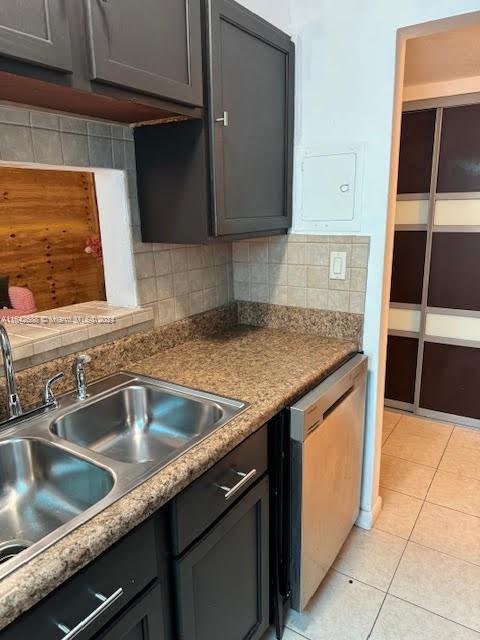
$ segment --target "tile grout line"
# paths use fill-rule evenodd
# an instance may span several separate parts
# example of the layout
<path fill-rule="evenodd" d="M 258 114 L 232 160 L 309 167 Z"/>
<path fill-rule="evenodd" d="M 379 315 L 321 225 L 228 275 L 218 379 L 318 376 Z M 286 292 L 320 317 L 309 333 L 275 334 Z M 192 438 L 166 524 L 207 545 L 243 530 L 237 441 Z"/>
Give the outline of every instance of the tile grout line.
<path fill-rule="evenodd" d="M 384 453 L 381 455 L 403 461 L 408 462 L 411 464 L 420 466 L 425 468 L 438 470 L 438 467 L 424 464 L 422 463 L 414 462 L 411 460 L 399 457 L 398 455 L 395 455 Z"/>
<path fill-rule="evenodd" d="M 446 621 L 459 626 L 467 630 L 476 632 L 477 634 L 479 633 L 476 629 L 467 626 L 461 623 L 446 617 L 436 612 L 434 612 L 420 605 L 414 603 L 401 597 L 391 594 L 387 594 L 391 597 L 399 600 L 432 615 L 436 616 Z"/>
<path fill-rule="evenodd" d="M 424 497 L 422 500 L 422 505 L 415 519 L 414 523 L 412 527 L 399 561 L 397 565 L 386 593 L 390 593 L 390 589 L 392 585 L 400 564 L 403 558 L 409 543 L 412 541 L 411 538 L 416 525 L 424 507 L 428 493 L 438 470 L 438 465 L 435 472 L 429 484 Z M 453 433 L 453 428 L 449 435 L 449 437 L 445 445 L 444 452 L 448 444 Z M 440 464 L 441 458 L 440 460 L 438 464 Z"/>
<path fill-rule="evenodd" d="M 427 549 L 448 557 L 470 565 L 475 567 L 480 568 L 480 564 L 459 557 L 432 547 L 430 547 L 423 543 L 420 543 L 414 540 L 407 541 L 425 549 Z"/>
<path fill-rule="evenodd" d="M 455 428 L 456 427 L 453 427 L 449 437 L 446 444 L 439 462 L 437 468 L 437 472 L 440 468 L 440 466 L 442 461 L 444 457 L 449 444 L 454 432 Z"/>

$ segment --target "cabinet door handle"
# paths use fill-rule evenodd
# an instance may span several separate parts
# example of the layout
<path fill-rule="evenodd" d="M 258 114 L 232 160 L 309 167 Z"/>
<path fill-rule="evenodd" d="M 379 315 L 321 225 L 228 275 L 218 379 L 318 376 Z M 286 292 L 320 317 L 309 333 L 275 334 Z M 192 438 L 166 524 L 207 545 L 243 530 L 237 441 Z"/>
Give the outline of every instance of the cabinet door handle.
<path fill-rule="evenodd" d="M 236 475 L 240 476 L 242 478 L 233 487 L 229 487 L 224 485 L 215 484 L 218 488 L 225 492 L 225 499 L 228 500 L 232 497 L 246 484 L 256 475 L 257 471 L 256 469 L 252 469 L 250 472 L 246 473 L 235 471 Z"/>
<path fill-rule="evenodd" d="M 96 592 L 94 594 L 97 599 L 102 603 L 80 622 L 75 627 L 71 628 L 59 622 L 55 622 L 56 626 L 64 633 L 63 640 L 71 640 L 76 637 L 120 598 L 123 594 L 123 589 L 120 587 L 108 597 L 107 597 L 100 593 Z"/>
<path fill-rule="evenodd" d="M 223 113 L 223 117 L 216 118 L 215 121 L 215 122 L 219 123 L 223 123 L 224 128 L 229 126 L 229 115 L 228 111 L 224 111 Z"/>

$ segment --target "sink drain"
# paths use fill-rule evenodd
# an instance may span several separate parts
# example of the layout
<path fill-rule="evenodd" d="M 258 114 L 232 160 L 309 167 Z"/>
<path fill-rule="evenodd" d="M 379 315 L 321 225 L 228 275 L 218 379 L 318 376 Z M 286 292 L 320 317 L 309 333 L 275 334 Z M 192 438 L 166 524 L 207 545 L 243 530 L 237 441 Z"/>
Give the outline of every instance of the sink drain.
<path fill-rule="evenodd" d="M 6 562 L 33 544 L 29 541 L 21 540 L 10 540 L 0 544 L 0 564 Z"/>

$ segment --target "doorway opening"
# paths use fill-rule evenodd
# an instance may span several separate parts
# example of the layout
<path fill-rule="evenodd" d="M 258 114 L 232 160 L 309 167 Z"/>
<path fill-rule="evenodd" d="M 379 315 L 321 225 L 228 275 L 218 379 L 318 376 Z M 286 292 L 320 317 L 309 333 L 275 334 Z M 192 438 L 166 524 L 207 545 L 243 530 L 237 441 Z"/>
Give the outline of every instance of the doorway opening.
<path fill-rule="evenodd" d="M 443 420 L 480 428 L 480 272 L 480 85 L 480 26 L 475 25 L 409 40 L 406 45 L 404 91 L 409 100 L 404 101 L 401 126 L 388 323 L 385 395 L 385 406 L 436 420 Z M 465 93 L 452 95 L 463 88 Z"/>

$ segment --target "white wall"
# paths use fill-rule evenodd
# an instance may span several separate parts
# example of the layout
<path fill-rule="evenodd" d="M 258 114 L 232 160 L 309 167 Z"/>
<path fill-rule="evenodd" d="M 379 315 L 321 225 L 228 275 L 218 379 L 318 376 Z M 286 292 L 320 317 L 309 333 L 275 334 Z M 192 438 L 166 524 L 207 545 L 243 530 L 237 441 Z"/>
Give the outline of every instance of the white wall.
<path fill-rule="evenodd" d="M 283 29 L 290 19 L 289 27 L 297 46 L 296 89 L 296 145 L 364 142 L 366 146 L 361 233 L 371 235 L 371 245 L 366 305 L 364 347 L 370 361 L 365 467 L 362 497 L 363 522 L 368 527 L 373 508 L 377 507 L 380 440 L 376 424 L 382 415 L 386 324 L 386 314 L 382 315 L 382 299 L 389 286 L 390 275 L 387 268 L 385 291 L 384 286 L 384 259 L 391 260 L 391 237 L 387 237 L 387 214 L 389 206 L 389 181 L 393 125 L 397 30 L 402 27 L 478 10 L 479 0 L 335 0 L 239 0 Z M 398 118 L 395 132 L 398 139 Z"/>

